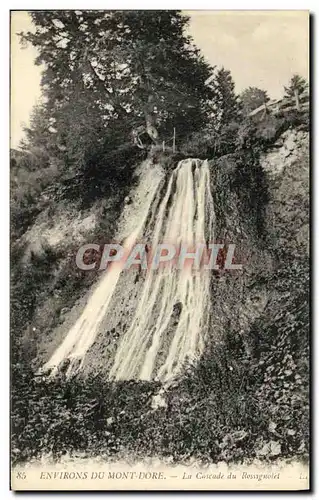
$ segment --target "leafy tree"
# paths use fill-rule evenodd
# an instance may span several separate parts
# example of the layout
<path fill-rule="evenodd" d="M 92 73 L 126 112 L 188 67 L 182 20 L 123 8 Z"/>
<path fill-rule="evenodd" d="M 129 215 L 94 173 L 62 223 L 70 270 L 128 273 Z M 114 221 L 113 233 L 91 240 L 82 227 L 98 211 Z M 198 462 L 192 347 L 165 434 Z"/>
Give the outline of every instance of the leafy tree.
<path fill-rule="evenodd" d="M 57 122 L 57 129 L 60 129 L 61 111 L 65 116 L 65 107 L 79 101 L 78 96 L 85 96 L 87 115 L 96 110 L 103 128 L 111 121 L 118 119 L 133 131 L 142 126 L 152 141 L 156 143 L 165 138 L 165 131 L 176 127 L 179 134 L 184 135 L 201 126 L 207 118 L 207 99 L 212 97 L 212 91 L 205 83 L 211 72 L 211 68 L 200 55 L 189 36 L 183 35 L 189 19 L 177 11 L 37 11 L 31 13 L 36 32 L 22 34 L 23 40 L 32 43 L 39 51 L 37 64 L 46 63 L 42 83 L 52 116 Z"/>
<path fill-rule="evenodd" d="M 304 78 L 297 74 L 294 74 L 291 79 L 289 83 L 288 87 L 284 87 L 285 93 L 284 97 L 287 98 L 292 98 L 296 101 L 295 102 L 297 110 L 300 110 L 300 97 L 308 88 L 308 84 L 305 78 Z"/>
<path fill-rule="evenodd" d="M 269 101 L 269 97 L 267 91 L 260 89 L 256 87 L 249 87 L 241 93 L 239 97 L 242 107 L 244 114 L 247 115 L 252 111 L 256 109 Z"/>

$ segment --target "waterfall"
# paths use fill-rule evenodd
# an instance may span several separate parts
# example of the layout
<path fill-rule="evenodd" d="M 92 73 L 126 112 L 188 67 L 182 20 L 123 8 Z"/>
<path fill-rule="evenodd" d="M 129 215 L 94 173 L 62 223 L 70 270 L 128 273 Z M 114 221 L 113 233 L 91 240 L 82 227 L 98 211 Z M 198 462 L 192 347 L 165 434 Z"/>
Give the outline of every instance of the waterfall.
<path fill-rule="evenodd" d="M 83 364 L 86 353 L 95 341 L 99 327 L 106 313 L 121 273 L 124 263 L 122 262 L 113 262 L 105 273 L 98 285 L 90 297 L 82 313 L 68 333 L 64 340 L 49 360 L 40 371 L 46 372 L 50 372 L 50 376 L 54 376 L 57 372 L 60 365 L 66 360 L 70 361 L 66 374 L 67 376 L 73 374 L 80 369 Z M 141 181 L 135 194 L 134 213 L 124 224 L 123 233 L 128 233 L 122 245 L 127 252 L 134 246 L 137 239 L 142 233 L 146 221 L 153 204 L 163 177 L 163 171 L 156 166 L 152 167 L 149 162 L 145 162 L 141 166 L 139 173 Z"/>
<path fill-rule="evenodd" d="M 210 272 L 201 267 L 196 271 L 189 266 L 179 269 L 172 262 L 165 266 L 147 270 L 140 297 L 131 324 L 120 340 L 109 375 L 110 380 L 126 380 L 130 379 L 145 380 L 157 379 L 166 382 L 179 372 L 187 360 L 198 359 L 203 350 L 208 323 L 210 292 Z M 193 249 L 195 245 L 213 242 L 214 208 L 210 187 L 210 173 L 207 161 L 189 159 L 181 161 L 171 175 L 165 193 L 157 207 L 156 217 L 150 218 L 150 212 L 154 210 L 155 200 L 162 179 L 160 175 L 155 176 L 144 202 L 135 228 L 125 241 L 123 246 L 129 249 L 139 237 L 146 232 L 151 235 L 150 245 L 155 248 L 162 243 L 170 243 L 180 248 L 181 244 Z M 68 357 L 71 361 L 67 372 L 74 372 L 74 363 L 82 364 L 86 353 L 94 341 L 100 324 L 106 312 L 122 270 L 122 264 L 114 262 L 111 266 L 90 298 L 82 314 L 44 368 L 54 370 Z M 140 182 L 146 184 L 151 180 L 143 178 Z"/>

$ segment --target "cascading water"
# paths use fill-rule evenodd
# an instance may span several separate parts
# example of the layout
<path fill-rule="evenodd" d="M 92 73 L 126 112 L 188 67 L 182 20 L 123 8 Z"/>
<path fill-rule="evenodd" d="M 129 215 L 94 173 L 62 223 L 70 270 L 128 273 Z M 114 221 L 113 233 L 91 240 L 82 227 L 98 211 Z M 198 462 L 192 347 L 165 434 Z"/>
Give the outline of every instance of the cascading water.
<path fill-rule="evenodd" d="M 179 371 L 186 359 L 197 357 L 202 351 L 207 319 L 210 277 L 208 272 L 202 268 L 195 272 L 189 267 L 178 269 L 172 266 L 156 270 L 150 269 L 147 275 L 141 297 L 132 324 L 121 340 L 110 375 L 117 380 L 132 379 L 150 379 L 154 377 L 166 381 Z M 156 248 L 159 243 L 168 242 L 178 246 L 183 243 L 189 248 L 212 239 L 212 232 L 214 213 L 210 185 L 209 167 L 207 162 L 187 160 L 181 162 L 171 176 L 166 193 L 159 208 L 158 215 L 153 234 L 152 248 Z M 167 355 L 162 365 L 154 372 L 157 355 L 165 343 L 165 333 L 173 313 L 175 304 L 180 304 L 181 309 L 177 326 L 171 343 L 167 348 Z"/>
<path fill-rule="evenodd" d="M 210 288 L 210 272 L 202 267 L 195 271 L 189 266 L 179 269 L 172 264 L 156 269 L 149 269 L 146 274 L 140 298 L 131 324 L 120 340 L 109 375 L 109 379 L 122 380 L 136 379 L 147 380 L 156 379 L 167 382 L 181 370 L 186 360 L 197 359 L 203 351 L 206 330 L 208 323 Z M 171 175 L 166 191 L 155 215 L 155 224 L 149 216 L 154 209 L 155 199 L 159 194 L 159 187 L 162 179 L 161 175 L 151 175 L 149 179 L 143 177 L 141 181 L 141 190 L 147 183 L 151 182 L 144 204 L 134 230 L 125 241 L 124 247 L 131 248 L 137 239 L 146 232 L 151 233 L 151 247 L 155 248 L 162 243 L 170 243 L 178 247 L 182 245 L 192 248 L 197 245 L 213 241 L 214 213 L 213 200 L 210 189 L 210 173 L 207 161 L 189 159 L 181 161 Z M 74 373 L 76 361 L 79 369 L 87 351 L 92 346 L 102 320 L 105 315 L 122 270 L 121 263 L 113 263 L 90 298 L 82 314 L 59 347 L 45 366 L 46 370 L 55 370 L 67 357 L 71 360 L 67 374 Z M 176 318 L 176 306 L 179 312 Z M 152 223 L 153 227 L 147 227 Z"/>
<path fill-rule="evenodd" d="M 94 342 L 100 325 L 106 313 L 121 273 L 123 266 L 123 262 L 113 262 L 90 297 L 81 315 L 70 330 L 64 340 L 44 366 L 41 371 L 46 372 L 50 372 L 50 376 L 54 376 L 57 372 L 59 367 L 64 361 L 69 360 L 70 363 L 66 372 L 67 376 L 73 374 L 80 369 L 83 364 L 86 353 Z M 141 234 L 162 180 L 163 176 L 162 170 L 157 167 L 153 168 L 147 163 L 142 165 L 140 171 L 140 183 L 137 192 L 137 202 L 135 205 L 136 210 L 131 219 L 127 223 L 123 230 L 123 234 L 129 234 L 124 240 L 123 246 L 125 250 L 130 250 L 137 239 Z"/>

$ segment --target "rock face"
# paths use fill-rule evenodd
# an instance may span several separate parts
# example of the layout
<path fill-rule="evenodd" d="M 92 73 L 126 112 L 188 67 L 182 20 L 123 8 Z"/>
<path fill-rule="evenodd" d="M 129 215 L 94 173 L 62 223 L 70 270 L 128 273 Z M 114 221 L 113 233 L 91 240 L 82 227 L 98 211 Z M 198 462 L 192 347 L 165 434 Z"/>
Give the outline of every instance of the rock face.
<path fill-rule="evenodd" d="M 309 141 L 309 132 L 290 130 L 283 134 L 277 142 L 273 151 L 263 157 L 262 165 L 269 179 L 270 195 L 266 218 L 268 231 L 274 246 L 278 250 L 284 246 L 296 255 L 305 252 L 309 254 Z"/>
<path fill-rule="evenodd" d="M 275 179 L 279 176 L 284 173 L 285 169 L 293 165 L 300 160 L 302 154 L 307 154 L 309 143 L 308 132 L 293 130 L 288 130 L 282 134 L 275 144 L 272 151 L 268 152 L 262 157 L 261 164 L 265 172 L 266 172 L 270 179 Z"/>

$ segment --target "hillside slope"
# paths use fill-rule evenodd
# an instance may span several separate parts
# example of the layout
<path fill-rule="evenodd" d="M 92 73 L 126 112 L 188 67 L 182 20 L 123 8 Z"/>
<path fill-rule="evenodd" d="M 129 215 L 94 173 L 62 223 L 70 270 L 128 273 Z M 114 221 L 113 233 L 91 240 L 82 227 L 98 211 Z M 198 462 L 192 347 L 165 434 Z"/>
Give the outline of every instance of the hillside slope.
<path fill-rule="evenodd" d="M 18 273 L 30 277 L 25 309 L 33 312 L 26 318 L 21 307 L 21 290 L 13 286 L 13 311 L 14 349 L 18 351 L 15 373 L 23 366 L 29 366 L 18 380 L 13 403 L 13 424 L 18 461 L 40 455 L 39 441 L 45 439 L 46 452 L 61 455 L 60 443 L 66 448 L 102 456 L 159 455 L 181 460 L 194 456 L 204 460 L 240 460 L 248 456 L 267 460 L 279 456 L 306 456 L 308 443 L 308 300 L 309 139 L 306 131 L 291 128 L 279 137 L 257 162 L 251 162 L 251 155 L 234 154 L 210 161 L 211 181 L 217 224 L 215 240 L 236 245 L 236 255 L 243 264 L 243 270 L 234 274 L 223 272 L 213 275 L 209 337 L 200 363 L 185 367 L 184 375 L 164 391 L 157 382 L 106 383 L 106 377 L 120 337 L 131 320 L 143 279 L 137 269 L 122 275 L 113 297 L 110 312 L 101 323 L 98 336 L 87 354 L 82 373 L 68 382 L 62 373 L 50 382 L 33 378 L 33 373 L 47 361 L 81 312 L 99 277 L 99 271 L 85 272 L 76 268 L 74 258 L 79 245 L 88 242 L 109 242 L 119 234 L 113 219 L 122 213 L 127 192 L 119 193 L 112 199 L 98 201 L 91 207 L 79 212 L 77 206 L 60 204 L 37 216 L 34 223 L 13 246 L 13 273 L 18 284 Z M 173 168 L 174 161 L 168 160 L 163 175 Z M 67 423 L 74 429 L 66 442 Z M 131 211 L 135 202 L 129 199 L 125 210 Z M 21 418 L 21 403 L 29 399 Z M 159 392 L 161 404 L 153 404 Z"/>

